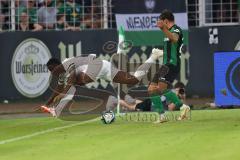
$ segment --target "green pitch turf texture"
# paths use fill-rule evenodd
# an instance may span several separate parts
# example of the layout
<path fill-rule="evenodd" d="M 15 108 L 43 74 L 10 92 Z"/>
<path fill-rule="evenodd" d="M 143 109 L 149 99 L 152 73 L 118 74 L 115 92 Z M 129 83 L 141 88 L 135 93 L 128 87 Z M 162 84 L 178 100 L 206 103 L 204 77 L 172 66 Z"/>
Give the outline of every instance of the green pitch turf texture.
<path fill-rule="evenodd" d="M 30 118 L 6 120 L 0 120 L 0 143 L 6 140 L 12 139 L 14 141 L 0 145 L 0 160 L 91 160 L 153 160 L 157 159 L 162 160 L 240 160 L 240 109 L 233 110 L 214 110 L 192 111 L 192 120 L 180 122 L 174 121 L 162 124 L 158 124 L 138 122 L 127 122 L 119 120 L 109 125 L 105 125 L 100 121 L 91 122 L 86 124 L 80 124 L 68 128 L 56 130 L 52 130 L 53 128 L 70 125 L 78 122 L 68 122 L 48 117 L 42 118 Z M 38 135 L 27 138 L 27 135 L 31 135 L 46 130 L 52 131 Z M 15 138 L 25 136 L 25 139 L 17 140 Z"/>

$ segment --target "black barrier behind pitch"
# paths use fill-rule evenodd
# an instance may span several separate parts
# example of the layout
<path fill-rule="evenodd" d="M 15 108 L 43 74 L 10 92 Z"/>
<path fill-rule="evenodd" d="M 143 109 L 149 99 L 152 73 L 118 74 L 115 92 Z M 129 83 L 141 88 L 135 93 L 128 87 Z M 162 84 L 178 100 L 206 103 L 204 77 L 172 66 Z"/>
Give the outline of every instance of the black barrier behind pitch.
<path fill-rule="evenodd" d="M 209 96 L 213 97 L 214 93 L 214 60 L 213 56 L 216 51 L 227 51 L 240 50 L 240 26 L 226 26 L 224 27 L 214 27 L 192 28 L 189 31 L 189 40 L 190 60 L 189 58 L 190 66 L 190 74 L 189 81 L 187 89 L 187 92 L 193 95 L 199 95 L 203 97 L 209 97 Z"/>
<path fill-rule="evenodd" d="M 93 31 L 75 32 L 57 32 L 53 31 L 49 32 L 6 32 L 0 34 L 0 42 L 1 46 L 0 55 L 1 75 L 2 74 L 0 86 L 1 89 L 0 96 L 1 99 L 22 99 L 26 97 L 22 94 L 16 89 L 16 85 L 20 85 L 25 86 L 24 82 L 27 78 L 28 85 L 32 82 L 34 86 L 35 85 L 33 81 L 40 77 L 36 76 L 30 78 L 26 76 L 18 77 L 17 72 L 20 74 L 20 72 L 29 72 L 29 76 L 31 75 L 30 70 L 31 66 L 24 66 L 24 64 L 31 64 L 27 59 L 35 59 L 40 64 L 37 66 L 43 65 L 44 56 L 48 56 L 47 54 L 40 57 L 38 56 L 34 58 L 34 55 L 41 55 L 40 53 L 50 52 L 50 56 L 61 59 L 74 56 L 78 56 L 82 54 L 88 54 L 93 53 L 98 55 L 111 54 L 116 51 L 116 45 L 117 33 L 116 30 L 105 30 L 97 31 L 91 30 Z M 111 45 L 115 45 L 115 46 L 108 46 L 109 50 L 102 48 L 106 42 L 115 42 Z M 47 98 L 49 95 L 49 90 L 48 90 L 39 98 Z M 13 67 L 16 71 L 16 77 L 14 81 L 12 71 Z M 34 61 L 32 67 L 36 66 Z M 22 82 L 18 81 L 20 81 L 22 77 Z M 15 84 L 18 82 L 20 84 Z"/>
<path fill-rule="evenodd" d="M 46 32 L 8 32 L 0 34 L 0 43 L 1 47 L 0 54 L 1 76 L 0 83 L 1 92 L 0 93 L 0 99 L 26 99 L 26 97 L 16 87 L 16 83 L 13 79 L 12 69 L 15 68 L 17 73 L 24 72 L 29 72 L 29 76 L 23 77 L 31 81 L 28 84 L 39 78 L 38 76 L 28 77 L 34 73 L 30 68 L 36 66 L 34 72 L 44 74 L 45 70 L 44 63 L 44 58 L 48 54 L 38 54 L 42 55 L 42 62 L 38 64 L 32 64 L 30 56 L 38 55 L 34 54 L 43 50 L 42 52 L 49 52 L 43 48 L 48 49 L 52 57 L 60 58 L 63 59 L 70 56 L 76 56 L 80 54 L 86 54 L 95 53 L 103 59 L 110 60 L 112 54 L 116 52 L 117 38 L 117 30 L 100 30 L 96 31 L 92 30 L 91 31 L 69 32 L 52 31 Z M 189 63 L 189 67 L 184 68 L 190 73 L 187 77 L 187 91 L 188 95 L 198 95 L 206 97 L 213 96 L 213 52 L 221 50 L 233 50 L 238 48 L 239 36 L 235 36 L 240 32 L 240 28 L 237 26 L 229 26 L 227 27 L 219 27 L 191 28 L 189 31 L 189 50 L 190 54 Z M 141 63 L 149 56 L 152 46 L 139 47 L 135 46 L 129 52 L 127 61 Z M 106 82 L 102 81 L 96 84 L 90 84 L 90 87 L 92 87 L 111 90 Z M 12 58 L 17 54 L 21 60 L 23 54 L 29 58 L 22 59 L 22 64 Z M 44 93 L 38 98 L 42 98 L 46 99 L 49 95 L 49 90 L 45 91 L 43 86 Z M 37 45 L 34 43 L 25 43 L 29 38 L 36 40 Z M 38 42 L 42 42 L 44 44 L 38 43 Z M 15 66 L 11 67 L 13 63 Z M 29 64 L 28 66 L 23 64 Z M 19 79 L 15 81 L 19 82 Z"/>

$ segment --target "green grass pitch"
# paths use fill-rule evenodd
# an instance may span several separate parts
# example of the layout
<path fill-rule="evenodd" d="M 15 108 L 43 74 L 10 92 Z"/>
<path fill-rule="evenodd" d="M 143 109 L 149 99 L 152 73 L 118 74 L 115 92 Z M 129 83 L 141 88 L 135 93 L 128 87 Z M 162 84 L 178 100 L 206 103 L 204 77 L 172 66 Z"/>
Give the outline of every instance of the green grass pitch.
<path fill-rule="evenodd" d="M 158 124 L 138 122 L 127 122 L 118 120 L 112 124 L 106 126 L 99 121 L 83 124 L 76 125 L 68 128 L 56 130 L 38 135 L 33 134 L 58 127 L 71 125 L 78 122 L 69 122 L 51 118 L 32 118 L 5 120 L 0 120 L 0 143 L 6 140 L 13 139 L 13 141 L 4 144 L 0 144 L 0 159 L 4 160 L 85 160 L 153 160 L 157 159 L 164 160 L 240 160 L 240 155 L 239 151 L 240 147 L 240 110 L 235 109 L 233 110 L 214 110 L 192 111 L 192 120 L 180 122 L 174 121 L 162 124 Z M 18 140 L 17 137 L 32 135 L 34 136 Z"/>

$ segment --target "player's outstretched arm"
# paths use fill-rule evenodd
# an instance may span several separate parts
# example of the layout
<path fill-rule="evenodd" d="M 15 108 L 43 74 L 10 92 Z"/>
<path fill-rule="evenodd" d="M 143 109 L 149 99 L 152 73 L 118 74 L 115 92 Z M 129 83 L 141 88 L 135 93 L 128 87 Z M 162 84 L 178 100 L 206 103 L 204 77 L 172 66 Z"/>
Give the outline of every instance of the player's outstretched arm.
<path fill-rule="evenodd" d="M 53 103 L 60 101 L 67 93 L 71 87 L 72 86 L 76 84 L 76 75 L 74 71 L 70 73 L 68 78 L 67 83 L 63 89 L 62 92 L 61 91 L 58 95 L 53 98 Z"/>
<path fill-rule="evenodd" d="M 60 92 L 61 94 L 62 90 L 63 92 L 64 86 L 62 83 L 61 85 L 57 85 L 52 94 L 48 100 L 45 105 L 48 106 L 52 106 L 50 105 L 54 102 L 54 98 L 59 95 Z"/>
<path fill-rule="evenodd" d="M 120 100 L 120 105 L 127 108 L 127 109 L 131 111 L 135 111 L 136 107 L 137 104 L 143 102 L 139 100 L 138 102 L 133 104 L 129 104 L 125 101 L 124 100 Z"/>

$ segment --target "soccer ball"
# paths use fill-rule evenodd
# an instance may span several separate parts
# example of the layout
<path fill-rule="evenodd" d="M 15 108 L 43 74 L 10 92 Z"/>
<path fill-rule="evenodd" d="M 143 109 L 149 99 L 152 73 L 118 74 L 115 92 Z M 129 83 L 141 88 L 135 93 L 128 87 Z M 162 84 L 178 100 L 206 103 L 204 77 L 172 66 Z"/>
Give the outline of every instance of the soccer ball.
<path fill-rule="evenodd" d="M 113 111 L 104 111 L 102 114 L 102 119 L 100 119 L 104 122 L 102 123 L 108 124 L 112 123 L 115 119 L 115 115 Z"/>

